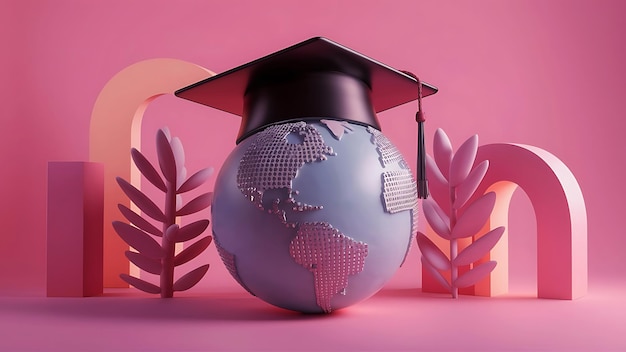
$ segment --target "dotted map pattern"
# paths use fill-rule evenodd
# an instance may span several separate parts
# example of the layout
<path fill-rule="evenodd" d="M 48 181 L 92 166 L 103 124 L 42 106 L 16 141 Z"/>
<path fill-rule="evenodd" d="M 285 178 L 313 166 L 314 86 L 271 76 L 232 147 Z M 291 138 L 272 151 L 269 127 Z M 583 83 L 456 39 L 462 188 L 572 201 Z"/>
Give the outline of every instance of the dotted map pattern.
<path fill-rule="evenodd" d="M 262 202 L 265 191 L 273 189 L 286 189 L 287 197 L 284 201 L 291 205 L 292 210 L 299 211 L 320 209 L 322 206 L 313 206 L 294 202 L 292 183 L 296 176 L 299 169 L 306 163 L 326 160 L 328 155 L 334 155 L 332 148 L 326 145 L 322 137 L 315 127 L 302 122 L 271 125 L 254 136 L 254 140 L 242 157 L 238 171 L 237 178 L 238 187 L 245 196 L 263 210 L 267 209 Z M 281 199 L 274 199 L 269 209 L 270 213 L 279 216 L 284 224 L 295 226 L 295 224 L 288 224 L 284 209 L 280 208 Z M 287 136 L 291 134 L 295 134 L 301 141 L 300 143 L 290 143 Z"/>
<path fill-rule="evenodd" d="M 303 223 L 299 226 L 296 237 L 291 241 L 289 250 L 292 257 L 299 264 L 311 271 L 314 276 L 316 300 L 318 305 L 326 312 L 331 312 L 331 298 L 337 294 L 344 293 L 348 284 L 348 276 L 357 274 L 363 270 L 368 250 L 367 244 L 356 241 L 340 232 L 329 224 L 324 222 L 316 222 L 314 223 Z"/>
<path fill-rule="evenodd" d="M 411 213 L 411 235 L 408 247 L 401 265 L 404 263 L 413 243 L 417 233 L 418 215 L 417 186 L 409 167 L 399 150 L 378 130 L 368 126 L 368 131 L 372 136 L 372 142 L 374 143 L 379 154 L 379 159 L 383 167 L 396 163 L 401 167 L 401 170 L 389 171 L 384 172 L 382 176 L 383 188 L 383 196 L 385 211 L 392 213 L 409 210 Z"/>

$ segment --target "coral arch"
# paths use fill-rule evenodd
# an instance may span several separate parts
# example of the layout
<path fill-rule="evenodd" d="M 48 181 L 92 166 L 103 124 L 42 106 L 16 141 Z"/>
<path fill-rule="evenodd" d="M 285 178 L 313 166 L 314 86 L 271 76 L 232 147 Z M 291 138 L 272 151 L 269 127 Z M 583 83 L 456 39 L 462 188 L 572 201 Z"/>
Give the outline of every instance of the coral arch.
<path fill-rule="evenodd" d="M 90 161 L 103 162 L 105 171 L 104 188 L 104 287 L 129 287 L 119 277 L 119 273 L 130 273 L 130 265 L 123 253 L 129 248 L 115 233 L 111 224 L 113 220 L 119 218 L 117 207 L 118 202 L 130 207 L 130 202 L 117 185 L 115 181 L 116 175 L 128 180 L 135 186 L 139 187 L 140 175 L 137 169 L 131 165 L 130 148 L 140 149 L 141 142 L 141 122 L 147 106 L 157 97 L 164 94 L 172 94 L 177 89 L 215 74 L 200 66 L 182 60 L 165 58 L 158 58 L 143 61 L 130 65 L 119 72 L 108 81 L 99 94 L 93 108 L 91 118 L 89 142 L 90 146 Z"/>

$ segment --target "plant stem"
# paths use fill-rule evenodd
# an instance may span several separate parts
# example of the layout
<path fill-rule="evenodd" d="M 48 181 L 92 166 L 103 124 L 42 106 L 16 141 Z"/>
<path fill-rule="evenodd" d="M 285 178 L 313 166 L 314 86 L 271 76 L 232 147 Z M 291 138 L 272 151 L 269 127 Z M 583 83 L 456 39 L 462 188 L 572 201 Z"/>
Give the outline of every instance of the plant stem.
<path fill-rule="evenodd" d="M 176 192 L 175 194 L 176 186 L 171 182 L 167 181 L 167 191 L 165 197 L 165 214 L 166 220 L 163 224 L 163 232 L 162 243 L 163 257 L 161 261 L 162 267 L 160 278 L 161 294 L 161 298 L 173 298 L 174 267 L 173 261 L 175 253 L 175 242 L 166 235 L 167 229 L 175 223 L 176 213 Z"/>
<path fill-rule="evenodd" d="M 458 267 L 453 264 L 454 260 L 458 254 L 458 241 L 455 237 L 450 240 L 450 267 L 451 281 L 450 279 L 451 293 L 453 298 L 458 298 L 458 288 L 456 285 L 456 281 L 458 277 Z M 451 231 L 455 226 L 457 221 L 457 210 L 454 206 L 455 201 L 456 197 L 456 192 L 455 187 L 450 187 L 450 227 Z"/>
<path fill-rule="evenodd" d="M 162 259 L 162 271 L 160 276 L 161 296 L 163 298 L 173 298 L 173 289 L 174 269 L 173 260 L 175 252 L 175 242 L 168 239 L 164 237 L 162 243 L 164 253 L 164 257 Z"/>

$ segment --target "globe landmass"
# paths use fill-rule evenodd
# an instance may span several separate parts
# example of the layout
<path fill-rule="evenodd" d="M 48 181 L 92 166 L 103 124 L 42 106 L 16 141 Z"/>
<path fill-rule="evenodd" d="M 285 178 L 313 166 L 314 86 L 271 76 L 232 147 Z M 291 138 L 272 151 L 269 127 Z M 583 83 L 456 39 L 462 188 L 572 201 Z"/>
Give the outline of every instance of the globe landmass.
<path fill-rule="evenodd" d="M 314 127 L 303 122 L 275 125 L 271 126 L 255 135 L 252 143 L 246 150 L 241 160 L 237 174 L 237 180 L 238 186 L 242 193 L 261 210 L 269 210 L 269 214 L 278 215 L 284 224 L 295 227 L 295 223 L 288 223 L 286 212 L 290 210 L 295 211 L 316 210 L 322 207 L 295 202 L 292 184 L 299 171 L 305 163 L 326 160 L 327 155 L 333 155 L 333 150 L 325 144 L 320 134 Z"/>
<path fill-rule="evenodd" d="M 345 294 L 348 283 L 348 276 L 357 274 L 362 271 L 368 251 L 365 243 L 355 241 L 333 228 L 329 223 L 322 222 L 318 223 L 304 223 L 299 226 L 296 237 L 290 243 L 290 253 L 295 262 L 308 269 L 314 276 L 314 286 L 317 305 L 327 313 L 332 311 L 331 298 L 337 294 Z"/>

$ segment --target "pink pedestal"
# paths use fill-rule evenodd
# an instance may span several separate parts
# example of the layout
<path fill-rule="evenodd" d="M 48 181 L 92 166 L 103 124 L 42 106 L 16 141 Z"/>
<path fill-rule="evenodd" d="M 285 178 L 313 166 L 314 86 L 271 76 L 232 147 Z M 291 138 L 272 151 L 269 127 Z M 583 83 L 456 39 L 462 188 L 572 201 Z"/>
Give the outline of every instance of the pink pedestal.
<path fill-rule="evenodd" d="M 62 297 L 79 297 L 100 295 L 103 291 L 103 221 L 104 169 L 103 164 L 90 162 L 48 162 L 47 240 L 47 296 Z"/>

